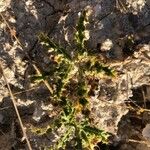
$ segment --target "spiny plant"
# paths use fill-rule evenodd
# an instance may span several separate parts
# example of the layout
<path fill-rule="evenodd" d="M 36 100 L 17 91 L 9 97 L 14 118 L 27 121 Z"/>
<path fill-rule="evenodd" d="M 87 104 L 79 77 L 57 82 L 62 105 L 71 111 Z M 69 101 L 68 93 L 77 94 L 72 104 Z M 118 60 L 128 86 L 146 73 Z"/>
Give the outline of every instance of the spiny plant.
<path fill-rule="evenodd" d="M 67 149 L 69 143 L 70 147 L 74 149 L 79 150 L 86 149 L 93 150 L 98 142 L 107 142 L 109 134 L 104 131 L 99 129 L 92 123 L 92 119 L 90 117 L 91 108 L 90 107 L 91 100 L 90 96 L 90 91 L 92 90 L 91 85 L 91 80 L 98 79 L 107 76 L 114 76 L 113 70 L 106 66 L 101 63 L 99 57 L 93 54 L 89 53 L 87 47 L 86 49 L 85 41 L 88 40 L 88 30 L 86 30 L 86 25 L 88 22 L 88 11 L 84 10 L 79 16 L 79 20 L 76 26 L 75 36 L 74 41 L 76 44 L 76 48 L 70 53 L 64 48 L 60 45 L 51 40 L 48 36 L 42 33 L 39 35 L 39 39 L 40 43 L 48 49 L 52 56 L 52 63 L 54 63 L 52 70 L 49 74 L 44 74 L 44 73 L 40 76 L 36 76 L 33 80 L 38 80 L 43 79 L 50 78 L 52 82 L 51 85 L 53 88 L 53 93 L 51 96 L 57 106 L 61 110 L 51 126 L 51 131 L 56 131 L 56 129 L 61 129 L 65 131 L 63 133 L 55 144 L 49 149 L 56 150 L 63 149 Z M 49 127 L 42 133 L 46 134 L 47 130 L 50 131 Z M 36 132 L 41 134 L 42 130 L 39 130 Z"/>

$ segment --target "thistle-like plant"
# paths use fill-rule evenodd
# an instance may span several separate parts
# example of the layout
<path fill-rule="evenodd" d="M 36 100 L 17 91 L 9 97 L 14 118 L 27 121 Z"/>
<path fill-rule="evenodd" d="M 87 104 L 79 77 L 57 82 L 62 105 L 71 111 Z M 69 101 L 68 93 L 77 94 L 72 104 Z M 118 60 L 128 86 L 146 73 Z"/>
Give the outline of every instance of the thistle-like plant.
<path fill-rule="evenodd" d="M 51 85 L 53 88 L 53 93 L 51 96 L 53 100 L 57 103 L 57 107 L 61 107 L 61 111 L 57 117 L 54 122 L 51 126 L 52 131 L 57 128 L 63 128 L 65 132 L 60 137 L 56 144 L 50 148 L 54 150 L 63 149 L 67 149 L 67 143 L 70 143 L 71 147 L 78 150 L 86 149 L 93 150 L 98 142 L 107 142 L 108 134 L 102 130 L 95 127 L 90 118 L 90 106 L 91 100 L 90 96 L 91 86 L 90 80 L 93 79 L 101 78 L 105 76 L 114 76 L 113 71 L 108 67 L 104 65 L 100 62 L 99 57 L 92 54 L 88 53 L 88 49 L 86 48 L 85 41 L 88 40 L 88 30 L 86 30 L 86 25 L 88 21 L 87 11 L 85 10 L 79 15 L 79 20 L 76 26 L 75 36 L 74 40 L 76 44 L 76 48 L 73 52 L 73 54 L 68 52 L 67 50 L 60 45 L 52 41 L 48 36 L 44 34 L 40 34 L 39 39 L 41 44 L 47 48 L 51 53 L 53 57 L 53 62 L 55 63 L 54 68 L 50 69 L 53 70 L 47 75 L 43 74 L 39 77 L 36 76 L 36 80 L 49 78 L 53 79 Z"/>

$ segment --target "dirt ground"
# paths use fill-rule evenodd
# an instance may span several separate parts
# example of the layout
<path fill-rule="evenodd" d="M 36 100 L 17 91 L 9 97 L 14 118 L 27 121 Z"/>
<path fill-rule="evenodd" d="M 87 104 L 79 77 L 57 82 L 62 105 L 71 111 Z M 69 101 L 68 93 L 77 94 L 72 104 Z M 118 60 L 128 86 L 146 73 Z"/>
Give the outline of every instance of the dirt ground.
<path fill-rule="evenodd" d="M 96 53 L 100 53 L 100 49 L 107 65 L 108 65 L 118 72 L 116 79 L 99 79 L 98 84 L 97 96 L 92 99 L 92 103 L 93 111 L 91 116 L 95 118 L 95 124 L 99 127 L 111 133 L 110 142 L 108 145 L 98 143 L 101 150 L 150 150 L 150 0 L 0 0 L 0 62 L 3 67 L 5 75 L 17 102 L 18 108 L 32 146 L 33 150 L 42 150 L 54 143 L 58 135 L 38 135 L 30 131 L 35 127 L 41 128 L 46 126 L 51 123 L 56 110 L 49 100 L 49 91 L 43 83 L 37 84 L 31 83 L 30 76 L 36 73 L 30 59 L 34 62 L 42 72 L 49 72 L 51 68 L 50 54 L 38 43 L 38 34 L 44 32 L 57 43 L 61 43 L 68 50 L 67 44 L 73 45 L 73 36 L 75 32 L 75 28 L 79 13 L 83 10 L 88 8 L 91 12 L 88 27 L 90 40 L 85 44 Z M 22 138 L 22 134 L 15 111 L 14 110 L 4 78 L 0 74 L 0 150 L 27 150 L 26 144 Z M 128 38 L 134 36 L 135 43 L 131 50 L 127 44 Z"/>

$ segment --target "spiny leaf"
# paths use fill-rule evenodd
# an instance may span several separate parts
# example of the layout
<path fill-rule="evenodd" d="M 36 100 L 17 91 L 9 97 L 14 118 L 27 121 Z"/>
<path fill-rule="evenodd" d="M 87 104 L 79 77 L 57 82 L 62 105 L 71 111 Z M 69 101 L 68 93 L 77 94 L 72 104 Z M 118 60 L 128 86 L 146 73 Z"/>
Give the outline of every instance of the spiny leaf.
<path fill-rule="evenodd" d="M 66 142 L 67 142 L 70 135 L 73 130 L 71 129 L 73 128 L 69 128 L 66 132 L 65 134 L 64 132 L 64 134 L 60 139 L 58 142 L 57 147 L 57 149 L 61 148 L 65 148 Z"/>
<path fill-rule="evenodd" d="M 67 98 L 62 96 L 60 99 L 59 104 L 61 106 L 66 106 L 67 104 Z"/>
<path fill-rule="evenodd" d="M 90 134 L 94 134 L 98 136 L 102 136 L 101 135 L 103 131 L 104 130 L 101 130 L 95 127 L 88 126 L 84 126 L 83 129 L 84 131 L 89 133 Z"/>
<path fill-rule="evenodd" d="M 32 82 L 38 81 L 45 80 L 45 77 L 41 75 L 42 76 L 32 76 L 31 79 Z"/>
<path fill-rule="evenodd" d="M 62 126 L 62 123 L 60 119 L 56 119 L 54 122 L 54 126 L 58 128 Z"/>
<path fill-rule="evenodd" d="M 60 95 L 64 84 L 62 80 L 63 79 L 58 79 L 57 83 L 56 84 L 56 95 L 59 96 L 57 97 L 62 96 Z"/>
<path fill-rule="evenodd" d="M 110 76 L 114 76 L 114 74 L 113 70 L 106 66 L 104 66 L 100 63 L 99 63 L 97 60 L 91 68 L 91 70 L 96 70 L 98 73 L 103 71 L 106 75 Z"/>
<path fill-rule="evenodd" d="M 110 76 L 114 76 L 114 74 L 113 70 L 105 66 L 102 67 L 102 68 L 106 75 Z"/>
<path fill-rule="evenodd" d="M 75 145 L 76 150 L 83 150 L 82 143 L 82 139 L 79 137 L 76 138 L 77 143 L 76 147 Z"/>
<path fill-rule="evenodd" d="M 80 98 L 79 101 L 79 103 L 83 106 L 85 106 L 88 102 L 88 100 L 87 99 L 83 97 L 84 98 Z"/>
<path fill-rule="evenodd" d="M 31 131 L 41 136 L 52 132 L 52 128 L 49 126 L 48 126 L 44 128 L 31 128 Z"/>
<path fill-rule="evenodd" d="M 56 70 L 56 69 L 53 68 L 53 70 L 52 68 L 50 72 L 43 72 L 42 75 L 32 75 L 31 77 L 31 81 L 35 82 L 36 81 L 45 80 L 46 78 L 47 77 L 52 76 Z"/>
<path fill-rule="evenodd" d="M 83 131 L 81 131 L 81 136 L 85 142 L 89 142 L 88 139 L 88 138 L 85 132 Z"/>
<path fill-rule="evenodd" d="M 85 51 L 84 44 L 84 43 L 86 39 L 85 30 L 86 26 L 85 28 L 85 23 L 87 20 L 86 11 L 83 11 L 80 16 L 79 19 L 78 23 L 76 27 L 75 40 L 77 44 L 79 52 L 83 53 Z"/>
<path fill-rule="evenodd" d="M 58 97 L 61 96 L 61 93 L 64 88 L 64 87 L 68 82 L 68 81 L 70 78 L 70 74 L 72 67 L 70 64 L 66 64 L 65 62 L 62 62 L 57 70 L 58 71 L 57 74 L 59 77 L 59 78 L 56 84 L 57 86 L 56 93 Z"/>
<path fill-rule="evenodd" d="M 69 116 L 72 111 L 73 110 L 69 107 L 64 107 L 64 109 L 63 110 L 65 115 L 68 116 Z"/>
<path fill-rule="evenodd" d="M 55 50 L 55 51 L 64 55 L 64 57 L 70 60 L 71 60 L 71 56 L 66 52 L 66 49 L 65 49 L 61 46 L 55 43 L 46 35 L 42 33 L 39 35 L 39 38 L 41 42 L 41 44 L 47 47 L 47 48 L 51 48 Z"/>
<path fill-rule="evenodd" d="M 78 91 L 77 92 L 78 96 L 82 96 L 81 97 L 85 96 L 86 92 L 87 94 L 87 89 L 85 81 L 79 81 L 78 86 Z"/>

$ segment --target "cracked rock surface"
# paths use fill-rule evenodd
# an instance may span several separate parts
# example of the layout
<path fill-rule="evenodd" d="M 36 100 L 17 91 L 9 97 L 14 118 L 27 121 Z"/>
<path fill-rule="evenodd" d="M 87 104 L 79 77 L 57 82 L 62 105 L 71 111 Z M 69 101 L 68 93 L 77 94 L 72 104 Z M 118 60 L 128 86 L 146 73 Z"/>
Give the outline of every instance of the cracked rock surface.
<path fill-rule="evenodd" d="M 103 50 L 102 54 L 107 65 L 108 65 L 118 72 L 116 79 L 99 79 L 97 85 L 99 89 L 95 89 L 95 95 L 91 99 L 92 101 L 91 106 L 93 111 L 91 117 L 95 118 L 94 123 L 99 127 L 110 132 L 117 137 L 111 140 L 119 145 L 118 150 L 123 150 L 127 149 L 132 150 L 149 150 L 148 146 L 144 144 L 126 143 L 124 139 L 133 138 L 136 136 L 135 140 L 145 140 L 142 136 L 142 130 L 150 121 L 146 116 L 150 116 L 148 112 L 141 113 L 138 121 L 136 117 L 125 102 L 131 101 L 143 108 L 150 109 L 149 103 L 150 99 L 148 90 L 150 83 L 150 0 L 75 0 L 0 0 L 0 10 L 13 31 L 11 33 L 4 19 L 0 16 L 0 60 L 3 66 L 4 72 L 6 76 L 17 101 L 17 104 L 26 127 L 37 126 L 44 127 L 51 122 L 50 113 L 52 117 L 55 110 L 49 101 L 49 92 L 43 84 L 33 85 L 28 77 L 35 72 L 33 67 L 27 57 L 27 55 L 33 60 L 42 71 L 50 71 L 50 65 L 49 54 L 45 52 L 38 42 L 38 34 L 41 32 L 47 33 L 56 42 L 61 44 L 67 49 L 68 42 L 73 45 L 73 37 L 78 16 L 81 11 L 88 8 L 91 12 L 89 19 L 89 23 L 87 27 L 90 33 L 90 39 L 85 45 L 99 55 L 101 50 Z M 0 75 L 0 150 L 8 150 L 13 147 L 17 149 L 25 149 L 24 145 L 18 144 L 20 139 L 20 131 L 16 132 L 18 125 L 17 119 L 14 111 L 4 79 Z M 38 136 L 28 131 L 29 137 L 33 145 L 33 149 L 42 149 L 42 145 L 49 146 L 58 138 L 58 135 Z M 136 43 L 132 48 L 133 52 L 128 55 L 126 48 L 127 37 L 134 35 Z M 145 96 L 141 96 L 141 100 L 136 99 L 136 91 L 144 87 Z M 14 39 L 13 34 L 17 36 L 21 43 L 21 45 Z M 139 125 L 134 128 L 134 122 L 144 121 Z M 127 128 L 127 134 L 123 129 Z M 121 140 L 121 146 L 118 144 Z M 145 101 L 145 106 L 143 101 Z"/>

